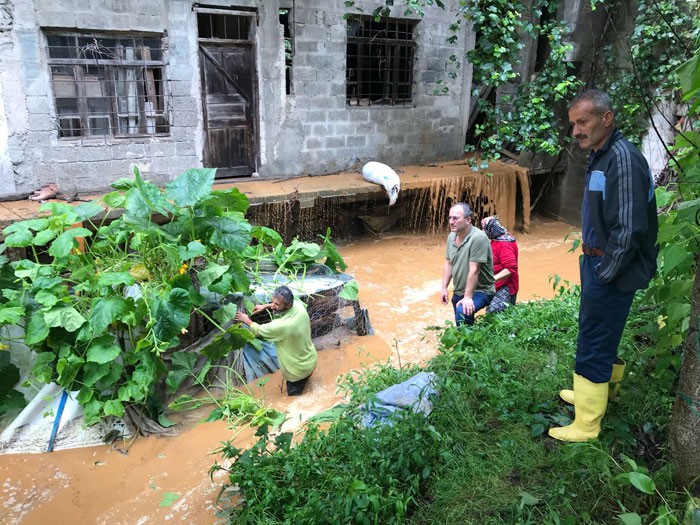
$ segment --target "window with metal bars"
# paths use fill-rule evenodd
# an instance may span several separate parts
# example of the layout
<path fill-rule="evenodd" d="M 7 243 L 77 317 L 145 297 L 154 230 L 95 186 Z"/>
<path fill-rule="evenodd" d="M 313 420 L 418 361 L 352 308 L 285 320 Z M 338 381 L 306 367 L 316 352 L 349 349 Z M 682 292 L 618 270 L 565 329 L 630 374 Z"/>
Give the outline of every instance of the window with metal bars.
<path fill-rule="evenodd" d="M 126 137 L 164 135 L 170 132 L 166 106 L 164 83 L 165 76 L 161 38 L 140 36 L 113 36 L 77 34 L 47 34 L 50 67 L 56 110 L 59 138 L 86 137 Z"/>
<path fill-rule="evenodd" d="M 255 19 L 251 16 L 241 16 L 233 14 L 224 14 L 217 12 L 208 12 L 204 11 L 197 14 L 198 24 L 198 37 L 205 40 L 210 39 L 214 40 L 249 41 L 252 39 L 251 22 Z"/>
<path fill-rule="evenodd" d="M 385 18 L 377 21 L 372 17 L 362 17 L 354 16 L 347 20 L 346 95 L 347 104 L 364 106 L 381 105 L 399 105 L 412 103 L 414 89 L 413 72 L 416 44 L 413 31 L 418 21 Z"/>

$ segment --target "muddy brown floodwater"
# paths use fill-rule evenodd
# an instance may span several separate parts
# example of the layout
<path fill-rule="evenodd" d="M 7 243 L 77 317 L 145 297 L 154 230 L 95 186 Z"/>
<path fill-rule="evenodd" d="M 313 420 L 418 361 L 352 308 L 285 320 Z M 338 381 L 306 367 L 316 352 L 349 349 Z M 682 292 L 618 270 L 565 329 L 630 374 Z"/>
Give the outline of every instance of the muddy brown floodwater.
<path fill-rule="evenodd" d="M 0 524 L 44 525 L 48 523 L 78 525 L 215 524 L 215 502 L 222 479 L 209 480 L 208 471 L 217 457 L 210 453 L 233 434 L 222 422 L 198 423 L 193 416 L 185 416 L 178 436 L 170 438 L 145 438 L 103 446 L 35 454 L 0 455 Z M 281 375 L 276 371 L 262 388 L 252 387 L 256 394 L 264 396 L 265 404 L 289 413 L 285 428 L 291 430 L 310 416 L 342 401 L 336 386 L 336 379 L 351 370 L 369 366 L 378 361 L 424 362 L 436 353 L 435 342 L 424 327 L 442 325 L 452 318 L 451 306 L 442 305 L 439 298 L 441 274 L 447 232 L 439 235 L 392 234 L 339 244 L 340 250 L 360 287 L 360 303 L 368 309 L 374 335 L 362 337 L 353 336 L 340 347 L 320 351 L 318 369 L 308 384 L 305 394 L 298 398 L 289 398 L 281 394 Z M 517 234 L 520 254 L 520 301 L 554 296 L 549 276 L 556 275 L 573 283 L 579 283 L 577 257 L 568 252 L 569 243 L 563 240 L 571 227 L 562 223 L 534 217 L 530 234 Z M 251 442 L 250 430 L 239 433 L 234 442 L 240 446 Z"/>

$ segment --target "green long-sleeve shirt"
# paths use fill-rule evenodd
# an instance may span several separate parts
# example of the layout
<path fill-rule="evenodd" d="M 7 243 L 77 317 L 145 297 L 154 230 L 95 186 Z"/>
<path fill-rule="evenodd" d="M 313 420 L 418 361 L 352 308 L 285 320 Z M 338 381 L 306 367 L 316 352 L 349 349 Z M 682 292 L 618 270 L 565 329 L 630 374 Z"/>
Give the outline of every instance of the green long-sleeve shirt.
<path fill-rule="evenodd" d="M 288 381 L 298 381 L 307 377 L 314 371 L 317 363 L 317 352 L 311 338 L 311 330 L 309 317 L 303 302 L 294 299 L 292 306 L 267 324 L 260 324 L 253 321 L 250 325 L 250 330 L 256 336 L 275 343 L 281 371 L 284 378 Z"/>

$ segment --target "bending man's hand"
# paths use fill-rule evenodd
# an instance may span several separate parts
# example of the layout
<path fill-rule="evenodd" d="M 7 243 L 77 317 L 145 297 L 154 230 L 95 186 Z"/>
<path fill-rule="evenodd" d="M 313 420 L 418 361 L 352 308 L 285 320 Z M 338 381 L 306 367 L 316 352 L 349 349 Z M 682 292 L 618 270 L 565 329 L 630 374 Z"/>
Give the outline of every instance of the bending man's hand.
<path fill-rule="evenodd" d="M 441 300 L 442 304 L 448 304 L 449 294 L 447 288 L 443 288 L 441 291 Z"/>
<path fill-rule="evenodd" d="M 268 304 L 259 304 L 254 306 L 252 311 L 252 315 L 255 315 L 261 312 L 266 310 L 270 305 Z"/>
<path fill-rule="evenodd" d="M 465 297 L 457 303 L 456 307 L 462 305 L 463 312 L 467 315 L 472 315 L 475 310 L 473 299 L 468 297 Z"/>
<path fill-rule="evenodd" d="M 247 325 L 251 325 L 251 320 L 249 316 L 245 313 L 241 311 L 238 311 L 235 315 L 234 321 L 241 322 Z"/>

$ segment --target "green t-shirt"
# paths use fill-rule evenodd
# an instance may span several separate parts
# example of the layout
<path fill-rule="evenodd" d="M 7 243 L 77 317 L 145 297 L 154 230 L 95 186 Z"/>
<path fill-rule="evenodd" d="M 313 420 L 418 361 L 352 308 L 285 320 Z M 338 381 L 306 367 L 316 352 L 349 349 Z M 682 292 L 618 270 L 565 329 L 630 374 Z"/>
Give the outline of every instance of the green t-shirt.
<path fill-rule="evenodd" d="M 464 295 L 470 262 L 481 263 L 475 291 L 481 291 L 491 295 L 495 294 L 493 263 L 493 258 L 489 239 L 484 232 L 472 225 L 467 235 L 459 246 L 455 245 L 456 232 L 451 232 L 448 237 L 446 255 L 452 266 L 452 278 L 455 295 Z"/>
<path fill-rule="evenodd" d="M 317 352 L 311 338 L 310 320 L 304 304 L 300 301 L 295 299 L 291 307 L 268 323 L 259 324 L 253 321 L 250 325 L 250 331 L 256 336 L 275 343 L 282 376 L 288 381 L 298 381 L 311 375 L 317 365 Z"/>

